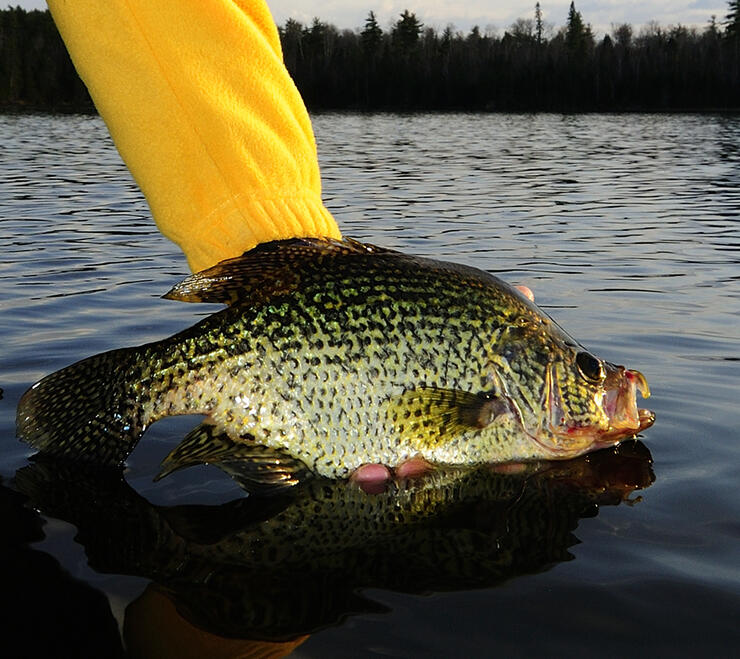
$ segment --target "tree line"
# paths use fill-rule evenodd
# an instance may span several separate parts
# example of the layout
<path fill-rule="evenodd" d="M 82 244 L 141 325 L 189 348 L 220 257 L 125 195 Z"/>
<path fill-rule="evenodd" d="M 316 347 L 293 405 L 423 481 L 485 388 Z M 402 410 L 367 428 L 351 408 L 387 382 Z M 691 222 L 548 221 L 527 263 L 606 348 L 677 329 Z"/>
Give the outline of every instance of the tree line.
<path fill-rule="evenodd" d="M 286 65 L 310 110 L 411 111 L 444 110 L 526 111 L 740 110 L 740 0 L 729 0 L 727 14 L 720 22 L 713 16 L 703 30 L 678 25 L 667 29 L 653 22 L 636 34 L 629 24 L 614 26 L 611 33 L 597 40 L 591 27 L 572 2 L 564 24 L 559 30 L 544 21 L 540 2 L 536 3 L 531 18 L 520 18 L 502 34 L 475 26 L 466 35 L 450 26 L 441 31 L 425 26 L 416 14 L 407 10 L 385 31 L 371 10 L 361 30 L 341 30 L 317 18 L 308 26 L 290 18 L 279 30 Z M 79 80 L 48 12 L 9 8 L 0 12 L 0 106 L 40 109 L 86 111 L 94 109 L 83 83 Z"/>
<path fill-rule="evenodd" d="M 84 84 L 78 76 L 49 12 L 34 10 L 29 12 L 18 7 L 0 10 L 0 106 L 39 110 L 93 112 L 94 107 Z"/>

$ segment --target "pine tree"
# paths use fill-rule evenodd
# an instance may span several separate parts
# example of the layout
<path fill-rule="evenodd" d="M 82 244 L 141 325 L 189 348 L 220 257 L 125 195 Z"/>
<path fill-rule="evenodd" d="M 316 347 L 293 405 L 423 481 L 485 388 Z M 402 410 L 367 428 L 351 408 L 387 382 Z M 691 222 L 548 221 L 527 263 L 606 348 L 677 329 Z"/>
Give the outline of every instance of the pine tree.
<path fill-rule="evenodd" d="M 593 37 L 590 26 L 584 24 L 581 13 L 576 10 L 574 2 L 571 2 L 568 15 L 566 27 L 565 42 L 567 47 L 571 52 L 581 54 L 593 43 Z"/>
<path fill-rule="evenodd" d="M 728 6 L 729 11 L 725 18 L 725 33 L 728 38 L 736 38 L 740 37 L 740 0 L 729 0 Z"/>
<path fill-rule="evenodd" d="M 535 6 L 535 36 L 537 44 L 541 44 L 543 35 L 543 22 L 541 9 L 539 1 Z"/>
<path fill-rule="evenodd" d="M 364 28 L 361 33 L 361 36 L 363 48 L 367 54 L 371 55 L 378 51 L 382 38 L 382 30 L 379 25 L 373 11 L 370 11 L 366 20 Z"/>
<path fill-rule="evenodd" d="M 423 25 L 418 19 L 415 14 L 407 9 L 402 13 L 400 19 L 394 24 L 393 34 L 394 38 L 400 46 L 401 50 L 405 52 L 409 52 L 415 47 L 419 40 Z"/>

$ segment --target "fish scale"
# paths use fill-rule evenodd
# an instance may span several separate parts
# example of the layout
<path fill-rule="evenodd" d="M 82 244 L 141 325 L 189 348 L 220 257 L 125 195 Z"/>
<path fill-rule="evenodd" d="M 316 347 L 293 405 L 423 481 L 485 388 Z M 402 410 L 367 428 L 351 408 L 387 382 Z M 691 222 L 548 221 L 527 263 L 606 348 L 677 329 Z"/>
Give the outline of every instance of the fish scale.
<path fill-rule="evenodd" d="M 576 357 L 583 349 L 522 294 L 490 274 L 472 268 L 404 255 L 356 242 L 302 239 L 268 244 L 186 279 L 166 296 L 185 301 L 224 302 L 230 306 L 178 334 L 162 341 L 88 358 L 42 380 L 23 397 L 18 412 L 19 435 L 43 451 L 111 463 L 124 461 L 146 428 L 162 416 L 198 413 L 236 444 L 256 444 L 287 453 L 320 476 L 344 478 L 365 462 L 395 465 L 418 455 L 432 462 L 458 465 L 564 457 L 550 422 L 549 400 L 568 405 L 581 422 L 591 422 L 599 432 L 610 428 L 600 403 L 605 388 L 579 375 Z M 207 460 L 207 434 L 198 434 L 190 448 Z M 62 389 L 77 391 L 83 379 L 88 396 L 73 401 Z M 58 429 L 71 422 L 77 427 L 70 435 Z M 108 364 L 105 379 L 100 377 L 100 363 Z M 187 451 L 181 450 L 179 459 L 187 462 Z"/>

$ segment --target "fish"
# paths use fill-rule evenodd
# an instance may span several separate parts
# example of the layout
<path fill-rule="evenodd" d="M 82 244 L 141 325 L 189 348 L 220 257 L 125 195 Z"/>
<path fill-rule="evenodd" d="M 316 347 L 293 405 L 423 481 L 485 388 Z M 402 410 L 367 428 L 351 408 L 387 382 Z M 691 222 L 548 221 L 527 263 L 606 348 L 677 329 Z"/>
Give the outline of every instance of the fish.
<path fill-rule="evenodd" d="M 654 423 L 654 413 L 637 407 L 635 396 L 651 394 L 644 375 L 600 359 L 584 348 L 518 290 L 488 272 L 467 266 L 415 256 L 346 238 L 342 240 L 304 238 L 269 242 L 184 279 L 163 297 L 174 300 L 226 304 L 225 308 L 165 340 L 94 355 L 43 378 L 22 395 L 17 412 L 17 434 L 41 453 L 107 465 L 122 465 L 150 424 L 168 415 L 199 414 L 207 416 L 164 461 L 162 475 L 193 464 L 233 459 L 254 467 L 254 482 L 295 484 L 307 474 L 342 480 L 363 464 L 378 463 L 392 467 L 417 456 L 440 466 L 567 459 L 632 438 Z"/>

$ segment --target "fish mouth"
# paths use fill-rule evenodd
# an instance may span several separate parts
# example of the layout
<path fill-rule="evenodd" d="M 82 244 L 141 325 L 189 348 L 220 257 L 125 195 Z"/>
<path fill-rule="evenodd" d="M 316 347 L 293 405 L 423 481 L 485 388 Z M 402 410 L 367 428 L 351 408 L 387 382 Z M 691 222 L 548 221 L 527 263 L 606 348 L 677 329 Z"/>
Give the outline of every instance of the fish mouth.
<path fill-rule="evenodd" d="M 633 437 L 638 433 L 652 426 L 655 420 L 655 414 L 648 409 L 638 408 L 637 403 L 637 392 L 645 399 L 650 398 L 650 391 L 646 378 L 640 371 L 627 369 L 622 366 L 616 366 L 607 363 L 607 376 L 603 401 L 603 409 L 609 421 L 609 428 L 599 434 L 598 441 L 601 445 L 611 445 L 629 437 Z"/>
<path fill-rule="evenodd" d="M 568 422 L 566 410 L 555 382 L 556 375 L 553 368 L 549 373 L 546 398 L 549 411 L 549 439 L 535 438 L 538 444 L 545 449 L 553 458 L 560 459 L 572 458 L 587 452 L 615 445 L 626 439 L 633 438 L 639 433 L 653 425 L 656 416 L 652 411 L 637 407 L 637 393 L 644 398 L 650 397 L 650 390 L 645 376 L 639 371 L 604 362 L 606 374 L 602 389 L 597 395 L 603 414 L 601 421 L 590 425 L 580 425 Z"/>

